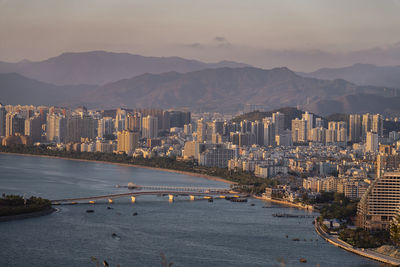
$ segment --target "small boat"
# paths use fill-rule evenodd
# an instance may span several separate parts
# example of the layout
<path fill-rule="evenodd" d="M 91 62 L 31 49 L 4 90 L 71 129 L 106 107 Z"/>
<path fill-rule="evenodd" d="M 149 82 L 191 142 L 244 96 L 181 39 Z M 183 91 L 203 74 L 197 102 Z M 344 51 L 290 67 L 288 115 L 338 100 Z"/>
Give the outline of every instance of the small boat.
<path fill-rule="evenodd" d="M 302 263 L 307 263 L 307 260 L 305 258 L 301 258 L 298 260 Z"/>
<path fill-rule="evenodd" d="M 134 211 L 133 216 L 137 216 L 138 214 L 139 213 L 135 212 Z"/>
<path fill-rule="evenodd" d="M 85 211 L 88 213 L 94 213 L 94 210 L 90 209 Z"/>
<path fill-rule="evenodd" d="M 251 203 L 251 206 L 255 206 L 255 204 L 253 203 Z"/>
<path fill-rule="evenodd" d="M 112 237 L 117 240 L 120 240 L 120 238 L 116 233 L 112 233 Z"/>
<path fill-rule="evenodd" d="M 108 210 L 114 209 L 111 207 L 107 207 Z"/>
<path fill-rule="evenodd" d="M 209 201 L 207 202 L 213 202 L 213 199 L 211 198 L 207 200 Z"/>

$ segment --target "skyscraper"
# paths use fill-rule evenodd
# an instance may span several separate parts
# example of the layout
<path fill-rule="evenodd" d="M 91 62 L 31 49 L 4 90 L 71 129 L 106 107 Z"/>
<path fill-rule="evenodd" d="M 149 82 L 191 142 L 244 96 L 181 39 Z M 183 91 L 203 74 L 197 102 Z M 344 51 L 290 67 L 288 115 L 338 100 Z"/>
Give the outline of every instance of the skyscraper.
<path fill-rule="evenodd" d="M 6 130 L 6 112 L 7 114 L 5 107 L 0 104 L 0 136 L 5 136 Z"/>
<path fill-rule="evenodd" d="M 367 133 L 371 131 L 372 127 L 372 115 L 368 113 L 362 115 L 362 137 L 365 139 L 367 135 Z"/>
<path fill-rule="evenodd" d="M 31 137 L 32 142 L 40 142 L 41 140 L 42 130 L 41 117 L 39 116 L 34 116 L 36 117 L 31 117 L 25 120 L 25 128 L 24 130 L 26 135 Z"/>
<path fill-rule="evenodd" d="M 6 118 L 6 131 L 5 136 L 12 136 L 17 134 L 24 135 L 25 131 L 24 132 L 25 124 L 25 119 L 17 113 L 16 113 L 10 112 L 12 113 L 7 113 Z"/>
<path fill-rule="evenodd" d="M 306 142 L 307 140 L 307 121 L 304 119 L 299 120 L 297 117 L 295 120 L 292 120 L 292 138 L 293 142 Z"/>
<path fill-rule="evenodd" d="M 207 124 L 203 118 L 202 118 L 197 121 L 197 140 L 199 143 L 203 143 L 203 142 L 207 141 Z"/>
<path fill-rule="evenodd" d="M 140 132 L 142 127 L 141 122 L 142 124 L 142 114 L 135 112 L 134 114 L 130 113 L 126 116 L 126 129 L 130 131 Z"/>
<path fill-rule="evenodd" d="M 142 122 L 142 137 L 145 138 L 154 138 L 158 136 L 158 119 L 159 118 L 148 115 L 147 117 L 143 117 Z"/>
<path fill-rule="evenodd" d="M 285 114 L 278 112 L 272 114 L 272 121 L 275 125 L 275 135 L 279 135 L 279 134 L 283 133 L 284 129 L 285 121 Z"/>
<path fill-rule="evenodd" d="M 46 124 L 47 140 L 50 142 L 55 142 L 57 143 L 64 142 L 67 130 L 67 121 L 65 117 L 65 116 L 58 114 L 53 113 L 49 113 L 47 116 L 47 126 Z"/>
<path fill-rule="evenodd" d="M 275 126 L 272 120 L 264 120 L 263 127 L 264 141 L 264 145 L 267 146 L 274 146 L 275 144 Z"/>
<path fill-rule="evenodd" d="M 383 135 L 383 120 L 381 115 L 379 114 L 375 114 L 373 115 L 372 116 L 372 120 L 371 131 L 378 134 L 379 137 L 382 137 Z"/>
<path fill-rule="evenodd" d="M 81 138 L 94 139 L 96 135 L 95 134 L 95 126 L 97 126 L 97 122 L 92 116 L 82 113 L 78 114 L 76 114 L 71 116 L 67 118 L 67 127 L 66 142 L 80 142 Z"/>
<path fill-rule="evenodd" d="M 306 121 L 306 132 L 307 132 L 306 134 L 308 137 L 309 133 L 313 127 L 313 114 L 312 114 L 308 112 L 304 112 L 306 113 L 302 114 L 302 119 Z M 306 139 L 307 141 L 307 138 Z"/>
<path fill-rule="evenodd" d="M 377 152 L 378 150 L 378 134 L 372 132 L 368 132 L 366 138 L 366 152 Z"/>
<path fill-rule="evenodd" d="M 122 152 L 128 154 L 126 155 L 130 155 L 134 152 L 138 145 L 140 137 L 140 135 L 138 132 L 134 132 L 125 130 L 123 131 L 119 131 L 117 135 L 117 141 L 118 143 L 117 148 L 118 152 Z"/>
<path fill-rule="evenodd" d="M 361 139 L 361 115 L 355 114 L 351 114 L 349 117 L 349 141 L 354 142 L 359 142 Z"/>
<path fill-rule="evenodd" d="M 113 119 L 110 117 L 105 117 L 99 120 L 98 121 L 97 137 L 103 138 L 107 137 L 113 134 L 114 128 Z"/>

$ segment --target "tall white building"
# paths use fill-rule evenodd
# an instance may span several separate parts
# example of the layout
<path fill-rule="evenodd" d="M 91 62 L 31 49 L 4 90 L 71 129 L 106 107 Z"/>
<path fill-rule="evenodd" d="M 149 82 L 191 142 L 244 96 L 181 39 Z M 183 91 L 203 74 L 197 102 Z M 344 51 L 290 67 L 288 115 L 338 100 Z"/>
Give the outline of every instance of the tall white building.
<path fill-rule="evenodd" d="M 366 141 L 366 152 L 377 152 L 378 150 L 378 134 L 376 133 L 371 132 L 367 132 Z"/>
<path fill-rule="evenodd" d="M 57 143 L 64 142 L 67 130 L 67 121 L 65 117 L 61 115 L 53 113 L 47 115 L 47 126 L 46 124 L 47 140 L 50 142 L 55 142 Z"/>
<path fill-rule="evenodd" d="M 145 138 L 154 138 L 158 136 L 158 119 L 159 118 L 148 115 L 147 117 L 143 117 L 142 124 L 142 137 Z"/>

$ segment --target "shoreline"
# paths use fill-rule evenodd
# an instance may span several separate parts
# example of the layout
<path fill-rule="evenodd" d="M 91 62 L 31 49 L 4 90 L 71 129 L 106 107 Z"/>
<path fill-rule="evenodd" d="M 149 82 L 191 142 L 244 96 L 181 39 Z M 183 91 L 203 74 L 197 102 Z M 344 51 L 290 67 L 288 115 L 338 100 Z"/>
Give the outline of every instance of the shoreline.
<path fill-rule="evenodd" d="M 236 185 L 237 183 L 228 180 L 220 177 L 213 176 L 197 173 L 192 172 L 175 170 L 171 169 L 160 168 L 140 165 L 135 164 L 121 163 L 105 161 L 91 160 L 83 159 L 79 159 L 63 157 L 58 156 L 40 155 L 24 153 L 4 152 L 0 152 L 0 154 L 10 154 L 15 155 L 32 156 L 36 157 L 55 158 L 60 159 L 77 161 L 86 162 L 96 162 L 101 163 L 112 164 L 121 166 L 125 166 L 139 168 L 143 168 L 153 170 L 164 171 L 172 173 L 176 173 L 181 174 L 197 177 L 203 178 L 209 180 L 221 182 L 231 185 Z"/>
<path fill-rule="evenodd" d="M 43 216 L 48 215 L 56 211 L 56 209 L 52 207 L 51 208 L 35 212 L 18 214 L 17 215 L 3 216 L 0 217 L 0 223 L 2 222 L 6 222 L 10 221 L 26 219 L 32 218 L 39 217 Z"/>
<path fill-rule="evenodd" d="M 302 205 L 289 202 L 283 200 L 271 199 L 258 196 L 252 196 L 252 197 L 257 199 L 274 203 L 279 204 L 286 206 L 292 207 L 300 209 L 303 209 L 309 211 L 313 211 L 313 210 L 312 206 L 304 206 Z"/>
<path fill-rule="evenodd" d="M 314 223 L 314 228 L 317 234 L 326 241 L 335 246 L 345 250 L 352 253 L 380 262 L 381 262 L 395 266 L 400 266 L 400 260 L 368 249 L 362 249 L 356 248 L 345 242 L 336 237 L 334 237 L 326 233 L 320 226 L 317 220 L 315 218 Z"/>

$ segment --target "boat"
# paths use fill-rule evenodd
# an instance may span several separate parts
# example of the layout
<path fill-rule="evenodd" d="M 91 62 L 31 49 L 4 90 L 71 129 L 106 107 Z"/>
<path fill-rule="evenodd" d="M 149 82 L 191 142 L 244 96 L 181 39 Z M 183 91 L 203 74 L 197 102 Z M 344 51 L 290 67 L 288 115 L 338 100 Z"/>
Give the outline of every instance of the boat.
<path fill-rule="evenodd" d="M 94 213 L 94 210 L 90 209 L 85 211 L 88 213 Z"/>
<path fill-rule="evenodd" d="M 304 258 L 300 258 L 299 261 L 303 263 L 307 263 L 307 260 Z"/>

